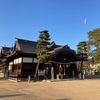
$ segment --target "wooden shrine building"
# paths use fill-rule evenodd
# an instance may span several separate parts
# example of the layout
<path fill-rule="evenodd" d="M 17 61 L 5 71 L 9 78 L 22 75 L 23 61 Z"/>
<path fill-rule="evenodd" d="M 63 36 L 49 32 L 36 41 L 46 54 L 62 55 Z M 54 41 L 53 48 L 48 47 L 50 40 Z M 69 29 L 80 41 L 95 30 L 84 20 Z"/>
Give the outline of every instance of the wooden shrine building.
<path fill-rule="evenodd" d="M 14 47 L 8 49 L 5 55 L 6 56 L 3 56 L 2 47 L 1 51 L 0 58 L 2 62 L 4 60 L 6 63 L 7 69 L 8 67 L 9 75 L 10 77 L 23 78 L 28 78 L 28 76 L 30 76 L 34 78 L 34 75 L 36 70 L 37 62 L 38 64 L 36 49 L 37 42 L 26 40 L 16 38 L 14 45 Z M 49 63 L 45 64 L 41 62 L 39 67 L 38 70 L 38 74 L 37 72 L 38 79 L 42 79 L 46 78 L 51 79 L 56 79 L 63 78 L 76 77 L 77 75 L 77 68 L 76 63 L 77 61 L 81 61 L 80 57 L 76 54 L 74 50 L 70 49 L 67 45 L 64 46 L 56 45 L 53 41 L 50 45 L 50 54 Z M 48 74 L 47 76 L 45 75 L 46 73 Z"/>

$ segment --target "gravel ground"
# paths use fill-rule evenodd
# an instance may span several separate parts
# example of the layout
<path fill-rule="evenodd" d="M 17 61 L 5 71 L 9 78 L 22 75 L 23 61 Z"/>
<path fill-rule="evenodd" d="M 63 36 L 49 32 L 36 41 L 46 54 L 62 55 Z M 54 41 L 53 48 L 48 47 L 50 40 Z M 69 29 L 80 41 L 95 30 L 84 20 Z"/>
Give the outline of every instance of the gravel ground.
<path fill-rule="evenodd" d="M 89 79 L 87 80 L 68 80 L 64 81 L 48 82 L 29 82 L 31 83 L 25 82 L 14 82 L 7 80 L 0 80 L 0 100 L 100 100 L 100 79 Z"/>

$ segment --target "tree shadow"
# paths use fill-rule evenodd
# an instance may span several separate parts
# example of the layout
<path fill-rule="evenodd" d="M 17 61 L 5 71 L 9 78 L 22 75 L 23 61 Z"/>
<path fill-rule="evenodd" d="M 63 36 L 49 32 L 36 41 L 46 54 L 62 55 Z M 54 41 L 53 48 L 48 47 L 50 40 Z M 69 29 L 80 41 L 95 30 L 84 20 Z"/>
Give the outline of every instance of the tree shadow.
<path fill-rule="evenodd" d="M 11 94 L 7 95 L 0 95 L 0 98 L 6 98 L 10 97 L 21 96 L 26 95 L 24 94 Z"/>
<path fill-rule="evenodd" d="M 63 98 L 61 99 L 55 99 L 58 100 L 72 100 L 68 98 Z"/>

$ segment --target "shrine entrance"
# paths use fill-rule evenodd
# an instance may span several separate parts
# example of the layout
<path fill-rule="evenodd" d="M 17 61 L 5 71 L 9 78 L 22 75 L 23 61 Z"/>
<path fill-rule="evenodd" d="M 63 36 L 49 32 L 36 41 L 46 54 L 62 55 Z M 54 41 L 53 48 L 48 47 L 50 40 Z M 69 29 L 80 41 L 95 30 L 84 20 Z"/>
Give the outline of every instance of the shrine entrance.
<path fill-rule="evenodd" d="M 63 79 L 72 78 L 76 78 L 78 74 L 77 69 L 76 63 L 72 62 L 74 63 L 60 63 L 54 62 L 56 63 L 52 63 L 52 66 L 54 70 L 53 73 L 54 71 L 54 79 L 58 79 L 56 80 Z"/>

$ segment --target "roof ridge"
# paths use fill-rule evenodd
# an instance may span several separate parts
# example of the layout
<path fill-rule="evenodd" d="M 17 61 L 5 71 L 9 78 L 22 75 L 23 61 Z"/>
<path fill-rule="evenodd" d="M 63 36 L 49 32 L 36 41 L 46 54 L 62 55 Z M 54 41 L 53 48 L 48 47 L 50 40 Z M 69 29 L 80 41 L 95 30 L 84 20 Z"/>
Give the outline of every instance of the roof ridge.
<path fill-rule="evenodd" d="M 29 41 L 27 42 L 33 42 L 37 43 L 37 41 L 28 40 L 19 38 L 15 38 L 16 40 L 27 41 L 25 42 Z"/>

